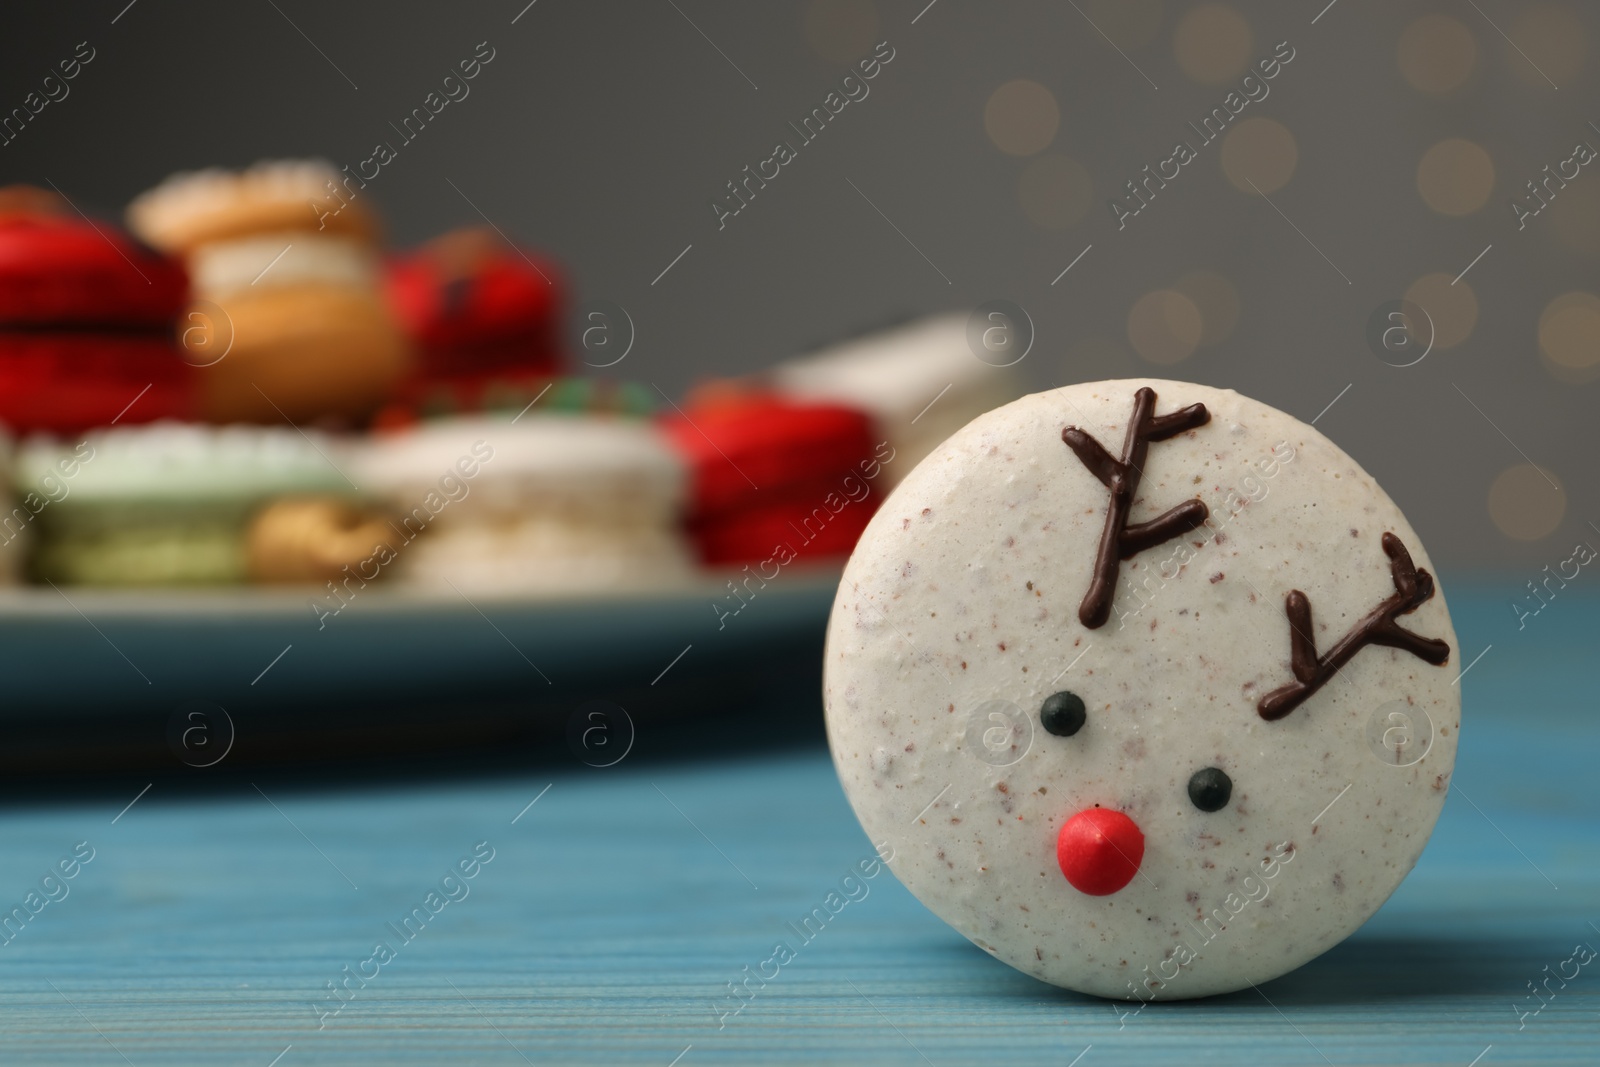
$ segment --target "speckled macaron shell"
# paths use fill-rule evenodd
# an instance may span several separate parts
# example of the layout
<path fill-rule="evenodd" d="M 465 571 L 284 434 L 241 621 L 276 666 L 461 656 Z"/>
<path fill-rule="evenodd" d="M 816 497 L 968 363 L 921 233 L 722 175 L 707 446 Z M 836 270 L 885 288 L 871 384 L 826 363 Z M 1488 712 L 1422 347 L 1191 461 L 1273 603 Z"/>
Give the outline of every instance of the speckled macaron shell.
<path fill-rule="evenodd" d="M 1286 718 L 1267 722 L 1257 711 L 1261 696 L 1294 680 L 1284 597 L 1298 589 L 1310 598 L 1316 647 L 1324 654 L 1361 618 L 1397 590 L 1380 539 L 1394 533 L 1420 568 L 1432 571 L 1425 549 L 1395 504 L 1350 457 L 1311 426 L 1234 392 L 1179 382 L 1135 380 L 1082 384 L 1025 397 L 973 420 L 915 468 L 876 514 L 847 565 L 831 615 L 826 651 L 825 698 L 829 738 L 844 789 L 871 839 L 893 847 L 893 872 L 935 913 L 990 954 L 1041 980 L 1098 996 L 1142 1001 L 1214 995 L 1258 984 L 1304 964 L 1351 934 L 1386 900 L 1417 861 L 1445 800 L 1458 739 L 1460 654 L 1441 591 L 1396 621 L 1407 630 L 1449 643 L 1450 661 L 1437 667 L 1402 649 L 1368 645 Z M 1081 427 L 1118 457 L 1139 387 L 1154 389 L 1157 416 L 1203 402 L 1211 421 L 1150 446 L 1130 521 L 1138 524 L 1196 497 L 1210 508 L 1209 524 L 1122 562 L 1110 621 L 1090 630 L 1078 618 L 1107 514 L 1109 492 L 1061 439 L 1064 427 Z M 1089 896 L 1068 884 L 1055 854 L 1062 823 L 1095 805 L 1127 813 L 1144 834 L 1145 853 L 1133 881 L 1111 895 Z M 1055 736 L 1039 725 L 1041 703 L 1063 689 L 1084 699 L 1088 720 L 1074 736 Z M 1220 811 L 1198 811 L 1187 790 L 1194 773 L 1214 766 L 1232 779 L 1232 798 Z"/>

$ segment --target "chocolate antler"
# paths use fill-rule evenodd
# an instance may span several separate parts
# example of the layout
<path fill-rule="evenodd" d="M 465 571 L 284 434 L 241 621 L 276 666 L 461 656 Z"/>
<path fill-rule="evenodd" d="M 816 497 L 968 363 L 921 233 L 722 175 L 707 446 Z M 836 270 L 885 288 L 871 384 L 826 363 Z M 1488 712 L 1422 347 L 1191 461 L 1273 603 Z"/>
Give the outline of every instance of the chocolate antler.
<path fill-rule="evenodd" d="M 1079 620 L 1090 629 L 1102 627 L 1109 618 L 1120 561 L 1194 529 L 1206 522 L 1209 508 L 1199 499 L 1190 499 L 1152 520 L 1131 526 L 1127 524 L 1129 511 L 1138 491 L 1149 442 L 1164 440 L 1208 422 L 1211 416 L 1203 404 L 1195 404 L 1163 416 L 1153 416 L 1156 394 L 1146 386 L 1136 392 L 1133 413 L 1127 428 L 1121 459 L 1113 458 L 1094 437 L 1074 427 L 1065 428 L 1061 437 L 1086 467 L 1111 491 L 1110 502 L 1095 561 L 1092 581 L 1080 605 Z"/>
<path fill-rule="evenodd" d="M 1290 622 L 1291 664 L 1296 681 L 1269 693 L 1259 701 L 1258 712 L 1263 719 L 1273 721 L 1285 717 L 1318 690 L 1362 648 L 1371 644 L 1403 649 L 1437 667 L 1449 662 L 1450 648 L 1444 640 L 1424 638 L 1397 625 L 1397 616 L 1410 613 L 1434 595 L 1434 581 L 1428 570 L 1416 568 L 1405 546 L 1394 533 L 1385 532 L 1380 543 L 1390 562 L 1395 592 L 1362 618 L 1322 658 L 1317 656 L 1309 598 L 1297 589 L 1286 597 L 1286 613 Z"/>

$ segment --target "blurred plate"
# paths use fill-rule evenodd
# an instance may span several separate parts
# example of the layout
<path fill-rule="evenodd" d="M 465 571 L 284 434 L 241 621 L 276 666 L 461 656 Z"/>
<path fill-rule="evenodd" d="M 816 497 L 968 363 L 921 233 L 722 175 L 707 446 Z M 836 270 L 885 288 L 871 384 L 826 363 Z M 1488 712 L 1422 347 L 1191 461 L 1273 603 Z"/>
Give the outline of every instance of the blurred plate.
<path fill-rule="evenodd" d="M 229 706 L 285 701 L 321 707 L 466 703 L 524 693 L 536 702 L 542 692 L 648 688 L 667 676 L 781 645 L 819 644 L 839 575 L 837 565 L 787 568 L 740 607 L 726 585 L 735 574 L 708 574 L 691 586 L 659 591 L 542 598 L 397 589 L 361 591 L 338 615 L 319 620 L 306 589 L 124 590 L 30 587 L 0 591 L 0 673 L 9 700 L 0 701 L 0 718 L 62 719 L 174 708 L 187 699 Z"/>

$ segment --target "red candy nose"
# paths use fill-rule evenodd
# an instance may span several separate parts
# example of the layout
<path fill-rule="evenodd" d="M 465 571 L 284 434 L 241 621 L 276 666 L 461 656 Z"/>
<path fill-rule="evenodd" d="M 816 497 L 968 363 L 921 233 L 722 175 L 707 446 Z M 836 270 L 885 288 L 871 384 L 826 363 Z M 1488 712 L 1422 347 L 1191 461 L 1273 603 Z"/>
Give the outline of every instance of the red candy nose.
<path fill-rule="evenodd" d="M 1137 873 L 1144 854 L 1144 836 L 1135 822 L 1123 812 L 1098 807 L 1083 810 L 1067 820 L 1059 832 L 1057 847 L 1058 862 L 1066 878 L 1073 887 L 1088 895 L 1103 896 L 1115 893 L 1125 887 Z"/>

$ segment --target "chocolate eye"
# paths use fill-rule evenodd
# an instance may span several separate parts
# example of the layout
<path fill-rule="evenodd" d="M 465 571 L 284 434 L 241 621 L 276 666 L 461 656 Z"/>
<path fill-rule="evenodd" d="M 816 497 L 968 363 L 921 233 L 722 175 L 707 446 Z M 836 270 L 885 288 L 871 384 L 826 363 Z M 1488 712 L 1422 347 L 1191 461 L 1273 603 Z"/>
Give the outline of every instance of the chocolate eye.
<path fill-rule="evenodd" d="M 1086 723 L 1086 708 L 1082 699 L 1072 692 L 1062 691 L 1051 695 L 1043 701 L 1040 713 L 1041 723 L 1048 732 L 1056 736 L 1069 737 L 1075 735 Z"/>
<path fill-rule="evenodd" d="M 1196 772 L 1191 778 L 1188 784 L 1188 795 L 1195 807 L 1204 812 L 1215 812 L 1226 806 L 1231 796 L 1232 782 L 1228 775 L 1218 768 L 1208 767 Z"/>

